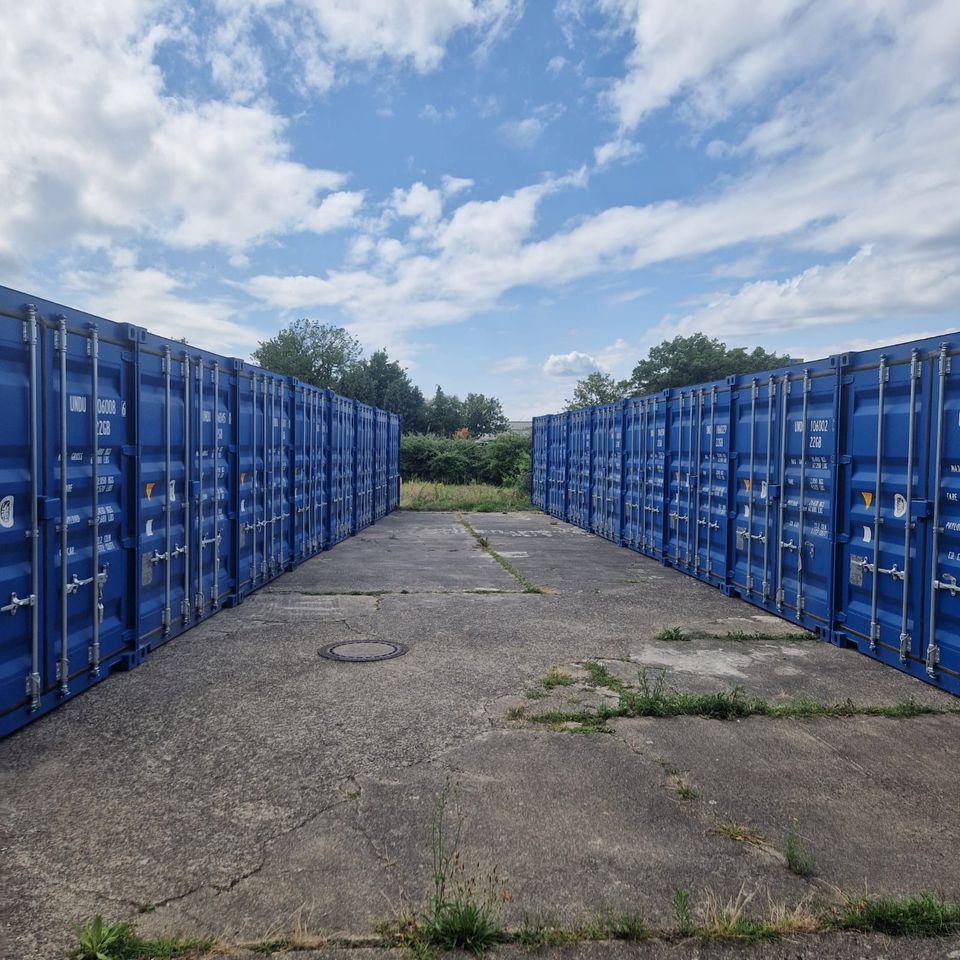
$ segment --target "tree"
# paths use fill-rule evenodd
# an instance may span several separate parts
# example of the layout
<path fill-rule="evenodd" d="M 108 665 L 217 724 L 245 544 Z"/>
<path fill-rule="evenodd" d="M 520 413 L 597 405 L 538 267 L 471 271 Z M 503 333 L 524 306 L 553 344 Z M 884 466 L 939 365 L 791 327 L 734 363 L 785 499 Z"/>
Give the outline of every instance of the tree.
<path fill-rule="evenodd" d="M 482 394 L 468 393 L 461 405 L 461 426 L 466 427 L 469 436 L 476 437 L 488 434 L 496 434 L 504 431 L 508 426 L 509 422 L 504 415 L 500 401 L 494 397 L 487 397 Z"/>
<path fill-rule="evenodd" d="M 253 361 L 264 368 L 283 374 L 296 377 L 305 382 L 321 388 L 330 388 L 341 392 L 345 377 L 361 356 L 362 350 L 359 342 L 342 328 L 307 318 L 299 318 L 272 338 L 261 342 L 252 355 Z"/>
<path fill-rule="evenodd" d="M 390 360 L 385 349 L 381 349 L 374 352 L 368 359 L 360 360 L 351 366 L 345 375 L 341 384 L 341 391 L 344 395 L 401 415 L 404 431 L 417 432 L 425 430 L 425 401 L 421 390 L 412 384 L 406 371 L 395 361 Z"/>
<path fill-rule="evenodd" d="M 430 433 L 445 437 L 452 437 L 457 430 L 462 426 L 462 404 L 457 396 L 445 394 L 438 385 L 435 396 L 427 403 L 426 416 L 426 428 Z"/>
<path fill-rule="evenodd" d="M 678 336 L 650 349 L 647 360 L 640 361 L 634 368 L 628 389 L 635 395 L 646 395 L 672 387 L 679 387 L 724 378 L 731 375 L 754 373 L 775 368 L 793 362 L 789 356 L 770 353 L 759 346 L 749 353 L 745 347 L 730 349 L 720 340 L 698 332 L 688 337 Z"/>
<path fill-rule="evenodd" d="M 614 402 L 627 396 L 629 392 L 629 381 L 617 381 L 610 375 L 595 371 L 577 383 L 572 398 L 566 400 L 565 410 L 576 410 L 585 407 Z"/>

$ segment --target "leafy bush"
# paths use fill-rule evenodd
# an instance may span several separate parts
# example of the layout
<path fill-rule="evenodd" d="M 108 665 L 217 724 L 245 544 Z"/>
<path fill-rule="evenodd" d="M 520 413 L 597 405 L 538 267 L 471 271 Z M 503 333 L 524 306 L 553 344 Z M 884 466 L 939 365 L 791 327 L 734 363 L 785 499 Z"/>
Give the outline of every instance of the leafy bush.
<path fill-rule="evenodd" d="M 457 484 L 481 483 L 497 486 L 510 486 L 525 491 L 530 487 L 530 439 L 529 435 L 506 433 L 483 445 L 471 439 L 445 438 L 422 434 L 406 434 L 401 438 L 400 468 L 403 479 L 438 483 Z"/>

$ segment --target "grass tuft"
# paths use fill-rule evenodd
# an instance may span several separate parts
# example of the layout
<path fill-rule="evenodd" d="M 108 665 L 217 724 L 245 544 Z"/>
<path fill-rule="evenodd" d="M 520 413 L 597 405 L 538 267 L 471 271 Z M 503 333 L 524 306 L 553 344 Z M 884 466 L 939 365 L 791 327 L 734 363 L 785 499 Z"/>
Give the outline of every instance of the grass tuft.
<path fill-rule="evenodd" d="M 787 834 L 785 838 L 783 851 L 788 870 L 798 876 L 806 878 L 814 874 L 816 867 L 815 859 L 802 843 L 798 833 L 798 819 L 793 817 Z"/>
<path fill-rule="evenodd" d="M 172 938 L 144 939 L 137 935 L 132 924 L 126 921 L 106 922 L 98 915 L 76 928 L 78 943 L 70 955 L 73 960 L 172 960 L 210 949 L 214 942 L 213 938 Z"/>
<path fill-rule="evenodd" d="M 688 641 L 693 638 L 684 632 L 680 627 L 672 627 L 661 630 L 653 639 L 657 641 L 671 642 Z"/>
<path fill-rule="evenodd" d="M 924 893 L 919 895 L 895 898 L 885 897 L 865 897 L 847 900 L 833 925 L 839 929 L 866 932 L 874 931 L 892 936 L 930 937 L 947 935 L 960 931 L 960 902 L 951 902 L 930 893 Z"/>
<path fill-rule="evenodd" d="M 715 831 L 732 840 L 757 846 L 764 846 L 768 844 L 767 837 L 747 825 L 731 820 L 718 821 L 715 825 Z"/>
<path fill-rule="evenodd" d="M 570 675 L 562 672 L 556 667 L 551 667 L 543 677 L 541 677 L 539 683 L 546 690 L 552 690 L 557 687 L 574 685 L 575 680 Z"/>

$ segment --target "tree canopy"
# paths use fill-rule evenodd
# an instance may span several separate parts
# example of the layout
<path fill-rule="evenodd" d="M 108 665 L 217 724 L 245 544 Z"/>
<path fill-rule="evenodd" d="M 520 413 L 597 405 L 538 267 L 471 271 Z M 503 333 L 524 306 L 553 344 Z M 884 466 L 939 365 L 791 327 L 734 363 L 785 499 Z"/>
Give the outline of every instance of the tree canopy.
<path fill-rule="evenodd" d="M 614 402 L 628 396 L 630 392 L 630 385 L 628 381 L 616 380 L 610 375 L 595 371 L 577 383 L 572 397 L 565 401 L 565 410 L 576 410 L 585 407 Z"/>
<path fill-rule="evenodd" d="M 446 393 L 438 386 L 434 396 L 427 401 L 421 390 L 413 384 L 406 370 L 383 349 L 376 350 L 368 357 L 363 357 L 360 343 L 343 328 L 300 317 L 269 340 L 262 341 L 252 355 L 253 361 L 268 369 L 297 378 L 318 387 L 332 389 L 343 395 L 400 414 L 405 433 L 430 433 L 450 438 L 465 430 L 468 437 L 500 433 L 508 424 L 499 399 L 471 392 L 462 401 L 458 396 Z"/>
<path fill-rule="evenodd" d="M 342 328 L 306 318 L 298 318 L 272 338 L 261 342 L 251 356 L 254 362 L 267 369 L 291 376 L 318 387 L 331 389 L 341 392 L 344 379 L 353 366 L 360 360 L 362 349 L 359 341 Z"/>
<path fill-rule="evenodd" d="M 749 352 L 743 347 L 730 349 L 721 341 L 699 332 L 688 337 L 680 336 L 651 348 L 647 358 L 637 363 L 633 370 L 628 389 L 630 395 L 646 395 L 673 387 L 680 387 L 723 378 L 732 375 L 755 373 L 789 364 L 792 358 L 767 351 L 758 346 Z"/>

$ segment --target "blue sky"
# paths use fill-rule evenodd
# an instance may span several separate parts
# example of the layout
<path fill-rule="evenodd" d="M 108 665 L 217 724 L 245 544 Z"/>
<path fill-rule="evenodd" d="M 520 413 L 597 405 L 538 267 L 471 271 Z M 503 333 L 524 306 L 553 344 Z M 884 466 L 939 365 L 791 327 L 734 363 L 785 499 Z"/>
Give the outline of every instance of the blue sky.
<path fill-rule="evenodd" d="M 737 345 L 761 345 L 804 357 L 960 329 L 960 4 L 887 0 L 686 0 L 416 0 L 219 0 L 203 4 L 122 0 L 88 5 L 43 0 L 0 10 L 0 176 L 7 198 L 0 211 L 0 282 L 241 357 L 295 316 L 345 325 L 371 350 L 384 345 L 424 390 L 495 393 L 513 419 L 554 410 L 591 369 L 624 376 L 655 342 L 699 329 Z"/>

